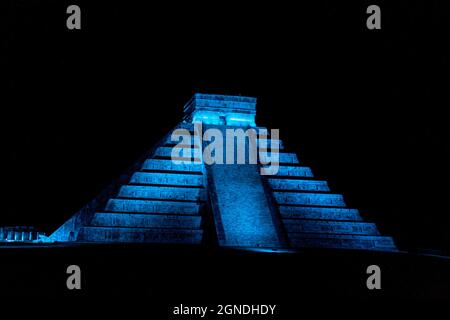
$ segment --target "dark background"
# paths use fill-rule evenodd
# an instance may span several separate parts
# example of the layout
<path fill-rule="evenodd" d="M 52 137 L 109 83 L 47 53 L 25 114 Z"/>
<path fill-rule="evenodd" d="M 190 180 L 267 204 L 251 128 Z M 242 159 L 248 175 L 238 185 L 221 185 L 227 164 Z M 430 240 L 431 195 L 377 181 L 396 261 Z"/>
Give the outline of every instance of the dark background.
<path fill-rule="evenodd" d="M 382 233 L 393 236 L 401 248 L 411 250 L 434 249 L 450 253 L 450 229 L 448 153 L 449 102 L 449 5 L 447 1 L 397 1 L 393 2 L 337 1 L 290 4 L 285 3 L 247 4 L 226 2 L 178 4 L 172 1 L 164 6 L 126 1 L 76 1 L 70 2 L 28 0 L 3 3 L 1 69 L 7 80 L 1 105 L 2 186 L 0 225 L 34 225 L 49 233 L 94 197 L 182 119 L 182 106 L 196 92 L 253 96 L 258 98 L 258 124 L 278 129 L 288 148 L 297 152 L 301 162 L 312 168 L 316 176 L 328 180 L 334 192 L 343 193 L 349 205 L 360 209 L 364 218 L 376 222 Z M 78 3 L 82 12 L 82 30 L 66 29 L 66 7 Z M 382 30 L 366 29 L 366 7 L 378 3 L 382 12 Z"/>

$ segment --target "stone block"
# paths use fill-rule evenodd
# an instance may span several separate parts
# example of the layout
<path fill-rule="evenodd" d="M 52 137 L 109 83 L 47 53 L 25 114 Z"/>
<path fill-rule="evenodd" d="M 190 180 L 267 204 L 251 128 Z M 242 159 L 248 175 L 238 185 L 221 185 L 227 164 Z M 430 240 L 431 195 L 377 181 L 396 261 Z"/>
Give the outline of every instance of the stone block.
<path fill-rule="evenodd" d="M 289 179 L 278 178 L 268 178 L 268 182 L 272 189 L 281 190 L 317 191 L 330 191 L 330 190 L 326 181 L 314 180 Z"/>
<path fill-rule="evenodd" d="M 199 204 L 191 202 L 164 201 L 150 200 L 117 199 L 116 199 L 110 199 L 106 206 L 105 211 L 120 212 L 154 213 L 181 214 L 185 214 L 194 215 L 198 213 L 199 209 Z"/>
<path fill-rule="evenodd" d="M 135 172 L 132 176 L 129 183 L 144 184 L 167 185 L 194 186 L 203 186 L 203 177 L 200 175 L 189 174 L 173 173 L 144 172 Z"/>
<path fill-rule="evenodd" d="M 333 220 L 349 220 L 358 221 L 362 220 L 358 210 L 357 209 L 343 208 L 314 207 L 298 206 L 288 206 L 282 205 L 278 207 L 280 213 L 283 218 L 300 219 L 310 219 Z"/>
<path fill-rule="evenodd" d="M 276 176 L 283 176 L 302 177 L 313 177 L 313 173 L 309 167 L 293 166 L 279 165 L 278 172 L 277 170 Z"/>
<path fill-rule="evenodd" d="M 164 229 L 160 228 L 156 229 L 148 228 L 128 228 L 116 227 L 112 228 L 106 227 L 83 227 L 79 235 L 79 241 L 94 242 L 120 242 L 124 243 L 128 242 L 133 243 L 172 243 L 199 244 L 202 239 L 202 230 L 176 229 L 178 230 L 170 229 Z"/>
<path fill-rule="evenodd" d="M 338 221 L 326 221 L 310 220 L 288 219 L 283 219 L 284 224 L 286 229 L 290 234 L 299 232 L 300 233 L 325 233 L 334 234 L 375 235 L 379 235 L 376 225 L 372 223 L 360 222 Z"/>
<path fill-rule="evenodd" d="M 144 161 L 142 169 L 146 170 L 169 171 L 190 172 L 194 172 L 201 173 L 203 169 L 203 165 L 192 161 L 174 161 L 170 159 L 148 159 Z"/>
<path fill-rule="evenodd" d="M 344 207 L 345 203 L 342 195 L 338 194 L 305 193 L 297 192 L 277 192 L 273 192 L 274 197 L 278 204 L 304 205 L 329 206 Z"/>
<path fill-rule="evenodd" d="M 174 228 L 195 229 L 199 229 L 201 224 L 201 216 L 177 215 L 149 214 L 127 213 L 99 212 L 94 215 L 93 219 L 91 222 L 91 226 L 118 227 L 131 227 L 154 228 Z"/>
<path fill-rule="evenodd" d="M 131 198 L 138 198 L 161 199 L 181 200 L 190 201 L 196 201 L 205 200 L 205 190 L 202 188 L 196 188 L 157 186 L 132 186 L 128 185 L 126 186 L 122 186 L 118 193 L 118 197 Z"/>

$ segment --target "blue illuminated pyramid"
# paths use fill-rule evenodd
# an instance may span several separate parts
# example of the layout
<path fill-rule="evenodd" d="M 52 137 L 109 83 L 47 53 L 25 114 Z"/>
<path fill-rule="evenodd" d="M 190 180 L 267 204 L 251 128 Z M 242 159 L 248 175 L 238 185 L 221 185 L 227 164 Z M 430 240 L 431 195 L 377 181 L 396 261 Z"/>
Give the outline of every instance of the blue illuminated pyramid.
<path fill-rule="evenodd" d="M 49 237 L 48 241 L 67 241 L 89 243 L 167 243 L 204 244 L 233 247 L 281 249 L 313 247 L 395 251 L 396 247 L 391 237 L 381 236 L 375 224 L 363 221 L 357 209 L 347 208 L 342 195 L 331 193 L 326 181 L 315 179 L 310 168 L 299 163 L 296 154 L 286 151 L 281 140 L 271 135 L 271 130 L 255 125 L 256 99 L 247 97 L 200 94 L 196 94 L 184 107 L 185 118 L 155 146 L 152 150 L 115 184 L 66 222 Z M 231 148 L 236 152 L 241 144 L 244 150 L 251 145 L 250 137 L 246 136 L 243 141 L 233 136 L 234 146 L 225 145 L 223 156 L 217 156 L 217 150 L 210 154 L 216 158 L 213 164 L 204 154 L 215 139 L 208 139 L 208 131 L 226 136 L 229 130 L 252 130 L 256 131 L 257 163 L 250 162 L 250 150 L 245 156 L 244 163 L 238 162 L 236 153 L 226 159 Z M 268 162 L 275 154 L 275 163 Z"/>

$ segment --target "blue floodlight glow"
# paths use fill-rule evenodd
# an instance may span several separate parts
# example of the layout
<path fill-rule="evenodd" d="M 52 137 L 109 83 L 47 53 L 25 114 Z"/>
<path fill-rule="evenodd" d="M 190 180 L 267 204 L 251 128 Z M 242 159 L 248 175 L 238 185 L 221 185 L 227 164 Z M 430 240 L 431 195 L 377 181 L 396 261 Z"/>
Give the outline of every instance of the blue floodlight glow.
<path fill-rule="evenodd" d="M 39 241 L 50 242 L 128 242 L 204 244 L 203 232 L 215 234 L 211 239 L 217 239 L 217 245 L 230 248 L 267 254 L 287 254 L 306 247 L 358 249 L 393 251 L 397 250 L 392 238 L 381 236 L 375 224 L 363 221 L 358 210 L 347 208 L 342 194 L 332 194 L 326 181 L 314 179 L 312 170 L 300 163 L 295 153 L 286 152 L 276 130 L 271 130 L 270 136 L 267 129 L 255 126 L 256 99 L 249 97 L 202 94 L 195 94 L 185 106 L 183 121 L 158 144 L 149 156 L 141 161 L 116 184 L 112 186 L 73 216 L 47 238 L 39 236 Z M 203 156 L 203 141 L 206 130 L 215 130 L 223 135 L 228 130 L 258 132 L 257 144 L 260 149 L 258 153 L 260 162 L 228 163 L 207 162 Z M 30 239 L 30 235 L 19 231 L 0 228 L 0 241 L 18 241 Z M 261 172 L 272 162 L 277 163 L 276 171 Z M 235 137 L 242 142 L 235 148 L 242 147 L 245 155 L 248 143 Z M 183 144 L 178 149 L 173 143 Z M 204 130 L 199 122 L 206 125 Z"/>

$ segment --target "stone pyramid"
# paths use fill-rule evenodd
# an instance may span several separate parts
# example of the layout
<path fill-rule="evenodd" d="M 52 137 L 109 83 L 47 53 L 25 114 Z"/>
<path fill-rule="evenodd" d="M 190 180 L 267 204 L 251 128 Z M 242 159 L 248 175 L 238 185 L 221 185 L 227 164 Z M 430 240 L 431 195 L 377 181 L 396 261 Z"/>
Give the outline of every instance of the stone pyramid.
<path fill-rule="evenodd" d="M 236 247 L 280 249 L 315 247 L 393 251 L 397 250 L 391 237 L 381 236 L 375 224 L 363 221 L 357 209 L 347 208 L 342 195 L 331 192 L 326 181 L 314 178 L 311 169 L 300 163 L 296 155 L 287 151 L 281 140 L 268 129 L 255 126 L 256 98 L 203 94 L 196 94 L 184 107 L 185 118 L 126 174 L 49 236 L 48 241 L 67 241 L 93 243 L 123 242 L 128 243 L 168 243 L 201 244 Z M 240 140 L 237 136 L 233 138 L 234 146 L 225 145 L 222 157 L 217 150 L 205 157 L 205 151 L 209 151 L 212 143 L 218 141 L 208 136 L 208 132 L 221 133 L 225 138 L 229 129 L 245 131 L 251 129 L 256 133 L 257 163 L 250 161 L 250 151 L 245 154 L 244 163 L 237 161 L 237 151 L 240 145 L 245 151 L 251 144 L 251 138 L 247 136 Z M 226 159 L 232 147 L 234 154 Z M 275 160 L 272 164 L 268 163 L 272 156 Z M 211 155 L 216 160 L 211 164 Z"/>

